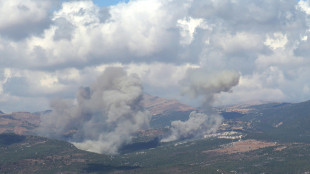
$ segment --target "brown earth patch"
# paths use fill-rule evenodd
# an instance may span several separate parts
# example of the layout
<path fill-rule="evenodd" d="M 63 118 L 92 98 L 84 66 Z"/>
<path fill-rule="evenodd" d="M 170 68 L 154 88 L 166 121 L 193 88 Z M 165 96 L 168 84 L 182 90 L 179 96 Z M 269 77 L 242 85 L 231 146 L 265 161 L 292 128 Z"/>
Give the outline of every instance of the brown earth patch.
<path fill-rule="evenodd" d="M 142 104 L 152 115 L 156 115 L 165 113 L 171 111 L 191 111 L 196 109 L 192 107 L 179 102 L 180 101 L 175 100 L 171 100 L 163 98 L 151 96 L 146 94 L 144 94 Z"/>
<path fill-rule="evenodd" d="M 0 114 L 0 133 L 11 132 L 12 132 L 16 134 L 27 134 L 32 131 L 37 127 L 39 126 L 40 120 L 40 116 L 25 112 L 14 112 L 16 113 L 8 114 Z"/>
<path fill-rule="evenodd" d="M 262 148 L 277 146 L 277 144 L 273 142 L 267 142 L 250 139 L 251 140 L 246 140 L 234 142 L 224 146 L 223 148 L 211 150 L 203 151 L 203 153 L 223 153 L 227 154 L 242 153 L 251 151 L 256 150 Z"/>
<path fill-rule="evenodd" d="M 281 151 L 287 148 L 287 146 L 281 146 L 274 149 L 276 151 Z"/>

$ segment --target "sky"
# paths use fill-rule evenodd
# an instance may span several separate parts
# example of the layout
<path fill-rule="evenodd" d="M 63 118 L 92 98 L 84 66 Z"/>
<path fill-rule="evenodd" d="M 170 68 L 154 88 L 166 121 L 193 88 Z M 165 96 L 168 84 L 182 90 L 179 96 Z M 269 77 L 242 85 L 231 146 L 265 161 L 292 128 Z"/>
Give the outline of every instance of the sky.
<path fill-rule="evenodd" d="M 201 69 L 210 74 L 217 72 L 228 71 L 238 72 L 240 76 L 239 84 L 232 88 L 230 92 L 221 93 L 216 96 L 215 105 L 237 104 L 253 101 L 274 101 L 297 102 L 310 100 L 310 0 L 297 1 L 293 0 L 286 1 L 276 0 L 265 1 L 251 0 L 238 1 L 234 0 L 136 0 L 122 1 L 58 0 L 0 0 L 0 110 L 7 112 L 24 111 L 34 112 L 49 109 L 50 100 L 61 98 L 72 100 L 80 87 L 88 86 L 109 66 L 123 67 L 129 74 L 135 74 L 141 79 L 145 92 L 149 94 L 179 100 L 187 104 L 196 106 L 196 101 L 182 95 L 182 87 L 187 71 L 193 69 Z"/>
<path fill-rule="evenodd" d="M 108 6 L 115 5 L 119 3 L 128 3 L 128 0 L 93 0 L 94 3 L 99 6 Z"/>

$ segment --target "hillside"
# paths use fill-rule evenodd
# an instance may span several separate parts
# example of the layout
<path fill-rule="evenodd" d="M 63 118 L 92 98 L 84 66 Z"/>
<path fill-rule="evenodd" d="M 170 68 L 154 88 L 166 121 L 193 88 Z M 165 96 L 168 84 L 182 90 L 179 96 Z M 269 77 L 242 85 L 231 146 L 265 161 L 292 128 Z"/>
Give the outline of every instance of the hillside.
<path fill-rule="evenodd" d="M 139 131 L 131 144 L 125 145 L 120 149 L 120 154 L 111 156 L 92 153 L 80 150 L 67 142 L 27 135 L 5 134 L 0 134 L 0 173 L 118 173 L 227 173 L 305 173 L 310 172 L 310 144 L 309 140 L 310 130 L 308 126 L 310 122 L 310 101 L 299 103 L 272 103 L 256 105 L 242 105 L 225 108 L 219 108 L 225 119 L 223 123 L 216 134 L 207 135 L 202 139 L 180 140 L 168 143 L 160 143 L 160 137 L 167 131 L 171 121 L 179 119 L 187 120 L 189 111 L 175 111 L 167 109 L 160 114 L 153 116 L 151 123 L 152 129 Z M 5 114 L 0 115 L 0 123 L 9 122 L 0 126 L 7 126 L 7 130 L 15 130 L 19 127 L 29 126 L 30 130 L 38 124 L 38 114 L 21 113 Z"/>
<path fill-rule="evenodd" d="M 116 171 L 126 171 L 137 168 L 137 167 L 118 164 L 112 160 L 111 156 L 92 153 L 80 150 L 76 148 L 71 144 L 63 141 L 54 140 L 35 136 L 27 136 L 12 134 L 0 134 L 0 173 L 76 173 L 88 173 L 93 172 L 106 173 Z"/>
<path fill-rule="evenodd" d="M 34 128 L 35 128 L 39 125 L 40 121 L 40 117 L 37 115 L 26 112 L 13 112 L 15 113 L 7 114 L 1 114 L 0 117 L 0 133 L 11 132 L 18 134 L 31 134 Z"/>
<path fill-rule="evenodd" d="M 169 113 L 170 112 L 182 112 L 195 110 L 195 108 L 184 104 L 176 100 L 171 100 L 159 97 L 153 96 L 146 94 L 144 94 L 142 103 L 145 108 L 145 109 L 149 110 L 152 115 L 156 115 Z"/>
<path fill-rule="evenodd" d="M 254 106 L 252 112 L 241 118 L 241 120 L 251 122 L 251 129 L 248 130 L 252 137 L 253 136 L 259 138 L 259 137 L 276 141 L 293 142 L 291 141 L 310 143 L 310 101 L 299 103 L 276 103 Z"/>
<path fill-rule="evenodd" d="M 154 121 L 153 119 L 151 125 L 156 125 L 153 127 L 163 127 L 169 125 L 171 121 L 181 119 L 179 120 L 184 120 L 188 118 L 188 113 L 193 110 L 195 110 L 195 108 L 186 105 L 176 100 L 169 100 L 164 98 L 152 96 L 144 94 L 142 103 L 145 108 L 150 111 L 153 116 L 160 116 Z M 47 110 L 40 112 L 33 113 L 25 112 L 15 112 L 8 114 L 0 113 L 0 133 L 11 132 L 18 134 L 25 135 L 33 134 L 34 129 L 39 126 L 40 122 L 40 114 L 46 114 L 51 112 L 51 110 Z"/>
<path fill-rule="evenodd" d="M 306 144 L 276 144 L 271 142 L 251 140 L 235 141 L 215 138 L 167 143 L 160 143 L 156 147 L 134 151 L 129 151 L 124 154 L 114 155 L 115 156 L 96 154 L 79 150 L 69 143 L 61 141 L 48 139 L 34 136 L 23 136 L 12 134 L 0 134 L 0 169 L 1 173 L 151 173 L 245 173 L 304 173 L 310 171 L 310 167 L 308 163 L 310 159 L 310 145 Z"/>

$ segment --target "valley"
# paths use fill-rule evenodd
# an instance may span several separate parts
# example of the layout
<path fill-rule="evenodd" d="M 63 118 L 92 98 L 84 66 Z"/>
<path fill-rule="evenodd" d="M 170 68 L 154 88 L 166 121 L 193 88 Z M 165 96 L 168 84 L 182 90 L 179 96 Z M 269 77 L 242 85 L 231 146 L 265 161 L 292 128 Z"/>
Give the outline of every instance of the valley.
<path fill-rule="evenodd" d="M 160 112 L 153 112 L 150 129 L 137 132 L 131 144 L 125 145 L 120 149 L 118 155 L 110 155 L 98 154 L 80 150 L 67 142 L 35 136 L 34 131 L 39 123 L 39 115 L 28 113 L 15 113 L 9 114 L 1 113 L 0 118 L 0 130 L 2 130 L 0 137 L 0 173 L 47 173 L 47 170 L 51 173 L 175 173 L 300 173 L 306 173 L 310 171 L 309 163 L 310 159 L 309 128 L 310 117 L 309 113 L 310 101 L 299 103 L 271 103 L 259 105 L 238 106 L 218 108 L 224 120 L 216 133 L 204 135 L 203 139 L 185 139 L 164 143 L 159 141 L 169 130 L 170 122 L 177 120 L 187 120 L 190 109 L 185 111 L 161 110 L 165 107 L 160 105 Z"/>

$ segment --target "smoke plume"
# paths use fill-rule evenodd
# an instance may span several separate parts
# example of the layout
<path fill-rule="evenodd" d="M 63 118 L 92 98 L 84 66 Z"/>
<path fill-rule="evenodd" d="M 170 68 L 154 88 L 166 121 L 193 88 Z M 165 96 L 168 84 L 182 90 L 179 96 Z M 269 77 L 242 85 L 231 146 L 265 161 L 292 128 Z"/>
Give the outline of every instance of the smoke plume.
<path fill-rule="evenodd" d="M 180 139 L 191 138 L 195 138 L 202 137 L 203 135 L 212 133 L 216 132 L 218 128 L 222 122 L 223 118 L 216 112 L 212 108 L 212 104 L 216 97 L 216 95 L 222 92 L 230 92 L 232 87 L 236 86 L 239 82 L 240 75 L 236 72 L 228 71 L 219 72 L 215 73 L 208 73 L 202 69 L 190 69 L 186 74 L 185 78 L 181 82 L 184 88 L 182 93 L 192 98 L 200 98 L 202 101 L 201 105 L 201 109 L 204 113 L 198 113 L 195 111 L 191 112 L 187 121 L 173 121 L 171 124 L 171 131 L 169 136 L 161 140 L 163 142 L 167 142 L 176 140 Z"/>
<path fill-rule="evenodd" d="M 238 85 L 240 76 L 239 73 L 232 71 L 226 71 L 209 73 L 203 69 L 189 69 L 186 74 L 185 78 L 181 82 L 183 89 L 182 93 L 192 98 L 201 98 L 201 109 L 205 112 L 209 113 L 212 112 L 212 105 L 215 99 L 216 95 L 222 92 L 230 92 L 232 87 Z"/>
<path fill-rule="evenodd" d="M 184 122 L 179 120 L 178 121 L 174 121 L 171 123 L 171 127 L 172 127 L 170 136 L 161 140 L 163 142 L 167 142 L 174 141 L 179 139 L 183 139 L 204 136 L 202 135 L 207 134 L 215 132 L 218 128 L 222 121 L 222 118 L 217 116 L 211 115 L 213 116 L 209 116 L 203 113 L 198 113 L 194 111 L 190 113 L 189 118 L 188 120 Z"/>
<path fill-rule="evenodd" d="M 50 114 L 41 116 L 41 123 L 38 131 L 40 135 L 61 139 L 68 139 L 77 147 L 81 149 L 99 153 L 107 153 L 112 154 L 117 153 L 118 149 L 123 145 L 130 142 L 134 133 L 139 129 L 148 127 L 150 119 L 150 114 L 142 108 L 141 102 L 143 93 L 140 79 L 134 75 L 129 75 L 121 68 L 110 67 L 106 69 L 102 75 L 89 87 L 80 88 L 77 94 L 75 102 L 63 100 L 56 100 L 51 103 L 53 110 Z"/>

